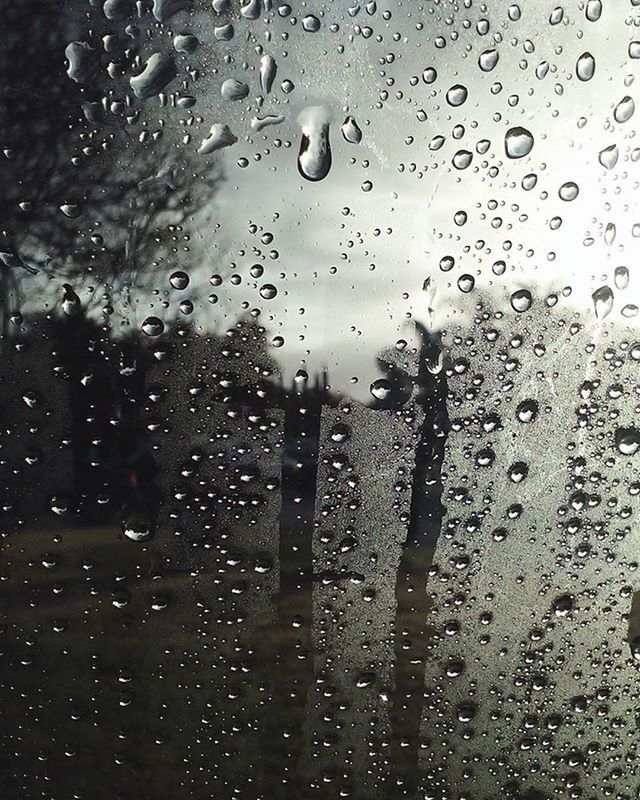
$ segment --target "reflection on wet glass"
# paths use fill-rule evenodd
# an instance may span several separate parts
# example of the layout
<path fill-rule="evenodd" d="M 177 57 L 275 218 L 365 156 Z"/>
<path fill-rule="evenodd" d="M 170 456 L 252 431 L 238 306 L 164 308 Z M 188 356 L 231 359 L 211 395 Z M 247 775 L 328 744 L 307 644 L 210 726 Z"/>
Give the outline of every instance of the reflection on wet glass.
<path fill-rule="evenodd" d="M 640 656 L 640 551 L 637 541 L 640 343 L 635 262 L 640 231 L 634 79 L 640 57 L 640 5 L 636 0 L 516 3 L 471 0 L 283 3 L 278 0 L 72 0 L 60 4 L 24 0 L 4 9 L 2 37 L 0 302 L 3 379 L 0 395 L 2 790 L 6 798 L 353 798 L 357 800 L 550 800 L 554 798 L 639 798 L 637 685 Z"/>

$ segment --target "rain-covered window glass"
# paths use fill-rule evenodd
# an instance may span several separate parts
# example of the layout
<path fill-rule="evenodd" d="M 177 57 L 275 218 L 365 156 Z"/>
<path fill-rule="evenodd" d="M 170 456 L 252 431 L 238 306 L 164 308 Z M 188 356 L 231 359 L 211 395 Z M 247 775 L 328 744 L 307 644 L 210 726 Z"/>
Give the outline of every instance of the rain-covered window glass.
<path fill-rule="evenodd" d="M 634 800 L 640 796 L 640 335 L 640 150 L 635 103 L 640 57 L 640 0 L 15 0 L 2 5 L 0 47 L 0 796 L 9 800 L 338 800 Z"/>

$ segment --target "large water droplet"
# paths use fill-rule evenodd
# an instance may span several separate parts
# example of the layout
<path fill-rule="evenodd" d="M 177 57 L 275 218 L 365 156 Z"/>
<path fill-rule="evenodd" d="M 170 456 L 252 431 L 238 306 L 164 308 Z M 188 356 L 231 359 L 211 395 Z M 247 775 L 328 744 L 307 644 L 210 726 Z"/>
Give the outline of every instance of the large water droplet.
<path fill-rule="evenodd" d="M 520 126 L 516 126 L 507 131 L 505 137 L 505 152 L 508 157 L 514 159 L 521 158 L 529 154 L 534 144 L 534 138 L 530 131 Z"/>
<path fill-rule="evenodd" d="M 354 144 L 360 143 L 362 136 L 362 132 L 353 116 L 347 116 L 341 127 L 341 131 L 344 138 L 347 142 Z"/>
<path fill-rule="evenodd" d="M 519 403 L 516 409 L 516 416 L 519 421 L 523 423 L 529 423 L 535 420 L 537 416 L 539 407 L 537 402 L 533 399 L 526 399 Z"/>
<path fill-rule="evenodd" d="M 560 188 L 558 193 L 560 198 L 566 202 L 570 202 L 577 198 L 579 191 L 579 186 L 574 182 L 570 181 L 563 184 Z"/>
<path fill-rule="evenodd" d="M 170 56 L 159 52 L 151 55 L 147 62 L 143 71 L 140 75 L 132 77 L 129 82 L 134 93 L 139 99 L 146 99 L 154 96 L 160 93 L 177 75 L 177 69 L 173 60 Z"/>
<path fill-rule="evenodd" d="M 145 319 L 141 326 L 144 333 L 149 336 L 154 337 L 161 335 L 164 330 L 164 323 L 157 317 L 152 316 Z"/>
<path fill-rule="evenodd" d="M 598 158 L 601 165 L 607 169 L 613 169 L 617 163 L 619 154 L 618 148 L 616 144 L 614 144 L 600 151 Z"/>
<path fill-rule="evenodd" d="M 238 140 L 226 124 L 216 123 L 211 126 L 209 135 L 203 141 L 198 151 L 199 154 L 205 155 L 215 151 L 235 144 Z"/>
<path fill-rule="evenodd" d="M 466 87 L 457 83 L 447 91 L 446 98 L 450 106 L 457 107 L 461 106 L 466 100 L 468 95 L 468 91 Z"/>
<path fill-rule="evenodd" d="M 591 79 L 595 72 L 595 60 L 592 54 L 587 51 L 582 54 L 578 59 L 576 65 L 576 74 L 580 81 L 587 81 Z"/>
<path fill-rule="evenodd" d="M 617 289 L 623 290 L 627 288 L 629 281 L 629 269 L 625 266 L 619 266 L 615 268 L 614 275 L 614 282 Z"/>
<path fill-rule="evenodd" d="M 260 81 L 263 94 L 268 95 L 270 91 L 277 72 L 277 65 L 274 58 L 269 55 L 263 55 L 260 62 Z"/>
<path fill-rule="evenodd" d="M 183 271 L 176 271 L 172 273 L 169 280 L 172 287 L 178 290 L 184 290 L 189 284 L 189 277 L 187 273 Z"/>
<path fill-rule="evenodd" d="M 452 161 L 453 165 L 456 169 L 461 170 L 466 169 L 471 163 L 473 158 L 473 154 L 469 151 L 463 149 L 456 152 L 453 157 Z"/>
<path fill-rule="evenodd" d="M 600 18 L 602 11 L 602 4 L 601 0 L 588 0 L 585 11 L 585 15 L 588 21 L 595 22 Z"/>
<path fill-rule="evenodd" d="M 376 399 L 382 401 L 386 400 L 389 396 L 392 390 L 391 384 L 388 380 L 381 378 L 373 382 L 370 386 L 370 394 Z"/>
<path fill-rule="evenodd" d="M 517 312 L 521 313 L 530 309 L 533 299 L 530 291 L 526 289 L 520 289 L 513 292 L 510 298 L 510 302 L 513 309 Z"/>
<path fill-rule="evenodd" d="M 480 54 L 478 62 L 481 69 L 486 72 L 493 70 L 497 64 L 499 59 L 499 55 L 498 51 L 494 49 L 489 49 Z"/>
<path fill-rule="evenodd" d="M 231 78 L 224 81 L 221 87 L 221 95 L 224 101 L 238 101 L 246 98 L 249 93 L 249 88 L 247 84 L 236 79 Z"/>
<path fill-rule="evenodd" d="M 604 320 L 609 314 L 613 308 L 614 296 L 610 286 L 603 285 L 593 292 L 592 299 L 594 306 L 595 315 L 598 320 Z"/>
<path fill-rule="evenodd" d="M 298 160 L 298 168 L 301 175 L 309 181 L 319 181 L 326 177 L 331 167 L 332 159 L 329 135 L 329 116 L 327 110 L 319 105 L 305 109 L 299 116 L 298 122 L 302 130 L 302 134 Z"/>
<path fill-rule="evenodd" d="M 627 95 L 618 103 L 614 110 L 614 119 L 621 124 L 629 120 L 634 113 L 635 109 L 634 99 Z"/>
<path fill-rule="evenodd" d="M 321 25 L 320 21 L 314 14 L 309 14 L 303 18 L 302 22 L 302 26 L 305 31 L 310 32 L 316 32 L 320 29 Z"/>
<path fill-rule="evenodd" d="M 620 453 L 624 455 L 632 455 L 636 453 L 640 447 L 640 431 L 633 427 L 621 427 L 616 431 L 615 438 L 616 446 Z"/>

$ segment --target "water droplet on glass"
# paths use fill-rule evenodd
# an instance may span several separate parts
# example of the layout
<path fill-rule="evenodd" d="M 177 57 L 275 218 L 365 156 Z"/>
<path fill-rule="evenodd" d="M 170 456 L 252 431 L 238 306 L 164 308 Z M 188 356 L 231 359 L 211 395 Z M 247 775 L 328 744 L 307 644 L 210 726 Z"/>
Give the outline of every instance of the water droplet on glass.
<path fill-rule="evenodd" d="M 447 103 L 453 107 L 458 107 L 465 103 L 468 95 L 468 91 L 466 87 L 457 83 L 449 89 L 446 94 Z"/>
<path fill-rule="evenodd" d="M 164 330 L 164 323 L 157 317 L 152 316 L 145 319 L 141 326 L 144 333 L 149 336 L 154 337 L 161 335 Z"/>
<path fill-rule="evenodd" d="M 614 296 L 612 291 L 609 286 L 604 285 L 595 290 L 592 295 L 592 299 L 594 306 L 595 315 L 598 320 L 604 320 L 609 314 L 613 308 Z"/>
<path fill-rule="evenodd" d="M 576 63 L 576 74 L 580 81 L 587 81 L 591 79 L 595 72 L 595 60 L 592 54 L 588 52 L 584 52 L 578 59 Z"/>
<path fill-rule="evenodd" d="M 530 291 L 526 289 L 520 289 L 512 293 L 510 300 L 512 308 L 517 312 L 521 313 L 529 310 L 532 304 L 532 296 Z"/>
<path fill-rule="evenodd" d="M 613 144 L 599 152 L 599 161 L 602 166 L 610 170 L 614 168 L 617 163 L 619 154 L 617 145 Z"/>
<path fill-rule="evenodd" d="M 169 280 L 172 287 L 176 289 L 181 290 L 185 289 L 189 284 L 189 277 L 187 273 L 183 271 L 177 271 L 172 273 Z"/>
<path fill-rule="evenodd" d="M 270 300 L 276 297 L 277 293 L 276 287 L 272 284 L 264 284 L 259 291 L 260 294 L 263 299 Z"/>
<path fill-rule="evenodd" d="M 615 438 L 616 446 L 620 453 L 624 455 L 634 455 L 640 447 L 640 431 L 633 427 L 620 427 L 615 434 Z"/>
<path fill-rule="evenodd" d="M 494 69 L 498 62 L 499 58 L 499 54 L 497 50 L 493 49 L 489 49 L 480 54 L 478 62 L 480 67 L 484 72 L 488 72 Z"/>
<path fill-rule="evenodd" d="M 619 266 L 615 268 L 614 275 L 614 282 L 616 287 L 620 290 L 626 289 L 629 283 L 629 269 L 625 266 Z"/>
<path fill-rule="evenodd" d="M 566 202 L 570 202 L 577 198 L 579 192 L 579 188 L 577 184 L 571 181 L 563 184 L 560 188 L 558 193 L 560 198 Z"/>
<path fill-rule="evenodd" d="M 216 123 L 211 126 L 209 135 L 203 141 L 198 151 L 199 154 L 204 155 L 209 154 L 218 150 L 235 144 L 238 140 L 226 124 Z"/>
<path fill-rule="evenodd" d="M 151 55 L 148 60 L 143 71 L 140 75 L 132 77 L 129 82 L 134 93 L 139 99 L 146 99 L 158 95 L 177 75 L 177 68 L 172 58 L 166 54 L 157 52 Z"/>
<path fill-rule="evenodd" d="M 309 181 L 319 181 L 326 177 L 331 167 L 332 159 L 329 135 L 329 116 L 327 110 L 322 106 L 307 107 L 298 117 L 298 122 L 302 130 L 302 134 L 298 160 L 298 168 L 301 175 Z"/>
<path fill-rule="evenodd" d="M 529 423 L 535 420 L 537 416 L 539 408 L 537 401 L 533 399 L 526 399 L 519 403 L 516 409 L 516 416 L 519 421 L 523 423 Z"/>
<path fill-rule="evenodd" d="M 317 32 L 321 26 L 320 21 L 315 15 L 309 14 L 303 18 L 302 23 L 303 29 L 308 32 Z"/>
<path fill-rule="evenodd" d="M 452 161 L 453 164 L 456 169 L 461 170 L 466 169 L 471 163 L 473 158 L 473 154 L 469 151 L 465 150 L 458 150 L 454 155 Z"/>
<path fill-rule="evenodd" d="M 529 154 L 534 144 L 534 138 L 528 130 L 520 126 L 516 126 L 507 131 L 505 137 L 505 150 L 508 157 L 514 159 L 521 158 Z"/>
<path fill-rule="evenodd" d="M 370 394 L 376 399 L 382 401 L 386 400 L 389 396 L 392 390 L 391 384 L 388 380 L 380 378 L 373 382 L 370 386 Z"/>
<path fill-rule="evenodd" d="M 152 532 L 150 526 L 145 521 L 130 519 L 123 522 L 122 529 L 125 536 L 129 539 L 135 542 L 143 542 L 149 540 L 152 536 Z"/>
<path fill-rule="evenodd" d="M 554 614 L 558 617 L 565 617 L 574 609 L 574 598 L 570 595 L 566 594 L 558 597 L 554 600 L 552 606 Z"/>
<path fill-rule="evenodd" d="M 198 46 L 199 42 L 196 36 L 189 34 L 180 34 L 175 36 L 173 42 L 175 51 L 181 54 L 190 54 L 194 53 Z"/>
<path fill-rule="evenodd" d="M 266 96 L 271 91 L 272 85 L 277 73 L 277 65 L 274 58 L 269 55 L 263 55 L 260 62 L 260 81 L 262 93 Z"/>
<path fill-rule="evenodd" d="M 353 116 L 347 116 L 341 127 L 341 131 L 344 138 L 347 142 L 354 144 L 360 143 L 362 136 L 362 132 Z"/>
<path fill-rule="evenodd" d="M 430 84 L 434 83 L 437 78 L 437 72 L 435 68 L 429 67 L 424 70 L 422 74 L 422 79 L 426 84 Z M 639 45 L 640 48 L 640 42 Z"/>
<path fill-rule="evenodd" d="M 614 110 L 614 117 L 615 121 L 621 124 L 628 121 L 634 113 L 635 109 L 635 105 L 633 99 L 627 95 L 618 103 Z"/>
<path fill-rule="evenodd" d="M 247 84 L 231 77 L 223 82 L 221 88 L 221 95 L 223 100 L 232 102 L 241 100 L 247 97 L 249 93 L 249 88 Z"/>

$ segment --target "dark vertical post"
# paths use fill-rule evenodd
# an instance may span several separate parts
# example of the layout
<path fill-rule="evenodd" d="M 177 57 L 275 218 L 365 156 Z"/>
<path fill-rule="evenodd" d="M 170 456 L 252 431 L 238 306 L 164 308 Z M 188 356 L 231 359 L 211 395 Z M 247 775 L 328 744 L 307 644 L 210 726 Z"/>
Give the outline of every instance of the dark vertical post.
<path fill-rule="evenodd" d="M 276 695 L 270 709 L 271 722 L 265 729 L 265 754 L 269 762 L 266 766 L 271 797 L 304 796 L 303 777 L 296 771 L 302 749 L 306 702 L 313 680 L 313 662 L 311 632 L 312 615 L 313 535 L 321 416 L 324 388 L 317 379 L 314 387 L 307 387 L 306 378 L 299 373 L 292 389 L 284 395 L 285 414 L 281 482 L 282 503 L 279 536 L 280 591 L 277 599 L 278 616 L 274 682 Z"/>
<path fill-rule="evenodd" d="M 417 325 L 421 341 L 417 381 L 417 402 L 425 413 L 415 454 L 409 527 L 396 580 L 395 681 L 391 710 L 392 740 L 392 778 L 389 791 L 392 797 L 414 797 L 417 783 L 421 717 L 423 705 L 425 661 L 432 636 L 428 620 L 430 608 L 427 580 L 441 528 L 444 511 L 441 499 L 443 491 L 442 468 L 449 425 L 446 402 L 447 384 L 445 373 L 441 368 L 442 346 L 439 338 Z"/>
<path fill-rule="evenodd" d="M 73 456 L 74 474 L 73 486 L 74 502 L 80 520 L 93 523 L 102 521 L 109 512 L 97 502 L 100 495 L 111 496 L 111 483 L 108 461 L 112 438 L 109 421 L 113 412 L 113 388 L 109 379 L 99 330 L 81 313 L 55 322 L 54 329 L 54 339 L 62 367 L 69 383 L 69 400 L 71 423 L 71 447 Z"/>

